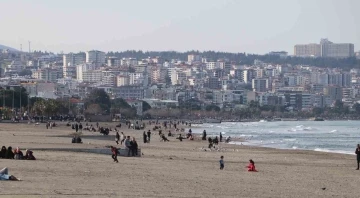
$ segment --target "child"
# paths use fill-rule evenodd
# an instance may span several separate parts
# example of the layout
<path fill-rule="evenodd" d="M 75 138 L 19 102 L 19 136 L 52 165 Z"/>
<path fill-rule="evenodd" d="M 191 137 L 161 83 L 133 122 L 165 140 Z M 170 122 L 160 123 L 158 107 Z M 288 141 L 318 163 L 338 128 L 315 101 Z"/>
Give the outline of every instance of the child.
<path fill-rule="evenodd" d="M 114 162 L 118 163 L 117 156 L 118 152 L 119 152 L 117 148 L 112 146 L 111 147 L 112 157 L 114 160 Z"/>
<path fill-rule="evenodd" d="M 253 160 L 251 158 L 249 161 L 249 165 L 247 166 L 248 170 L 249 171 L 253 172 L 257 172 L 257 170 L 255 168 L 255 164 Z"/>
<path fill-rule="evenodd" d="M 223 156 L 219 157 L 221 158 L 219 162 L 220 162 L 220 170 L 223 170 L 224 168 L 224 159 L 223 161 L 224 157 Z"/>

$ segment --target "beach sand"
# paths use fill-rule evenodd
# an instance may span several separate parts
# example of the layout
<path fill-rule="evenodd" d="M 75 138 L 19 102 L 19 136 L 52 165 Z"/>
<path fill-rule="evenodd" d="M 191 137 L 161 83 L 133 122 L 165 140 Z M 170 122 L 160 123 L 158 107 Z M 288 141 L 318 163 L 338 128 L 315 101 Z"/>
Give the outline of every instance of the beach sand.
<path fill-rule="evenodd" d="M 158 135 L 153 133 L 151 144 L 142 144 L 142 131 L 131 130 L 123 128 L 119 130 L 128 135 L 136 137 L 143 154 L 142 158 L 136 157 L 118 157 L 120 163 L 114 163 L 110 155 L 73 152 L 62 152 L 47 150 L 33 150 L 37 161 L 25 161 L 0 159 L 0 168 L 8 167 L 11 174 L 15 175 L 23 180 L 18 182 L 10 181 L 0 181 L 0 197 L 162 197 L 166 198 L 175 197 L 360 197 L 360 189 L 358 185 L 360 171 L 356 171 L 356 157 L 352 155 L 337 154 L 308 151 L 269 149 L 220 143 L 221 151 L 205 151 L 201 148 L 207 148 L 207 141 L 194 140 L 180 142 L 174 138 L 170 138 L 170 142 L 160 142 Z M 110 132 L 110 136 L 100 136 L 98 132 L 83 132 L 83 144 L 71 144 L 70 134 L 74 131 L 63 122 L 61 126 L 46 130 L 44 123 L 38 126 L 23 124 L 10 124 L 0 123 L 0 145 L 19 147 L 23 149 L 50 148 L 103 148 L 107 145 L 116 145 L 114 141 L 115 132 Z M 246 167 L 249 159 L 253 159 L 259 172 L 247 172 Z M 222 154 L 226 165 L 224 170 L 219 170 L 219 159 Z M 114 127 L 116 123 L 100 123 L 104 125 Z"/>

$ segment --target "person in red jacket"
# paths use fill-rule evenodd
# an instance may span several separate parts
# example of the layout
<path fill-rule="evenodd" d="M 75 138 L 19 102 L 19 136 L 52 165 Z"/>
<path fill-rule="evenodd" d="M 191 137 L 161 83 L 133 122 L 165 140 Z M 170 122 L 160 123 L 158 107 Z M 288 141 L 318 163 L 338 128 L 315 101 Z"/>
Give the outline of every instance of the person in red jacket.
<path fill-rule="evenodd" d="M 249 165 L 247 166 L 248 170 L 248 171 L 257 172 L 257 170 L 255 168 L 255 164 L 253 160 L 251 158 L 249 161 Z"/>
<path fill-rule="evenodd" d="M 117 155 L 119 152 L 117 148 L 112 146 L 111 147 L 112 157 L 114 160 L 114 162 L 118 163 L 117 156 Z"/>

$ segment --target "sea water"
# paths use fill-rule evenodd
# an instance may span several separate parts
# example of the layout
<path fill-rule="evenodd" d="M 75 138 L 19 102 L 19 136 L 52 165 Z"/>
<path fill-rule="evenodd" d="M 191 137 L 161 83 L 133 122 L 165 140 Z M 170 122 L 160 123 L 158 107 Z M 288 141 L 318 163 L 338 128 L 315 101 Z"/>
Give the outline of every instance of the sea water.
<path fill-rule="evenodd" d="M 202 133 L 205 129 L 208 135 L 214 136 L 222 133 L 224 138 L 228 136 L 235 138 L 240 138 L 246 142 L 235 141 L 234 139 L 231 143 L 283 149 L 297 149 L 349 154 L 354 154 L 356 145 L 360 143 L 360 121 L 276 121 L 272 122 L 226 122 L 217 124 L 213 123 L 199 125 L 191 130 L 195 133 Z"/>

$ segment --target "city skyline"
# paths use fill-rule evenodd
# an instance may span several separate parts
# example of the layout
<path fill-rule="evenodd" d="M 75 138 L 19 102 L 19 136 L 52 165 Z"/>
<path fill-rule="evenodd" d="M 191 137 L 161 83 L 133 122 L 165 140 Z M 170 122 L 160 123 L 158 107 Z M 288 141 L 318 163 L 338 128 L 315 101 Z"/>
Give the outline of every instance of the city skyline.
<path fill-rule="evenodd" d="M 7 8 L 0 14 L 8 17 L 0 17 L 0 25 L 7 28 L 1 33 L 0 44 L 19 49 L 21 44 L 24 52 L 28 50 L 28 41 L 31 41 L 32 50 L 52 51 L 57 53 L 62 51 L 66 53 L 70 52 L 87 51 L 93 49 L 104 51 L 142 50 L 147 51 L 162 51 L 173 50 L 182 52 L 190 50 L 210 50 L 232 52 L 241 52 L 263 54 L 273 51 L 286 51 L 293 55 L 293 46 L 297 44 L 318 43 L 321 38 L 328 38 L 337 43 L 354 43 L 356 52 L 360 43 L 360 29 L 356 27 L 355 21 L 360 15 L 355 9 L 360 6 L 360 2 L 354 1 L 328 1 L 322 0 L 314 1 L 306 0 L 300 1 L 294 0 L 258 1 L 218 1 L 214 0 L 202 1 L 164 1 L 160 0 L 150 1 L 108 1 L 104 2 L 92 1 L 59 1 L 50 2 L 39 0 L 29 2 L 3 0 L 0 4 L 1 8 Z"/>

